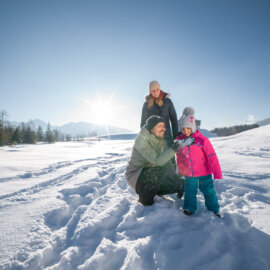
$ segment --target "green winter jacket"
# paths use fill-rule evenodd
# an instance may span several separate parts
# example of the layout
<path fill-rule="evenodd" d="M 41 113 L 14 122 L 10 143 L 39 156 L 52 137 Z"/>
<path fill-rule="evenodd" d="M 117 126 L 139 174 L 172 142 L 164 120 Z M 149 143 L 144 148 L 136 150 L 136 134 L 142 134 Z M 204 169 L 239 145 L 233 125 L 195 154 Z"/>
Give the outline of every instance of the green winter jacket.
<path fill-rule="evenodd" d="M 153 134 L 146 129 L 147 128 L 142 128 L 135 141 L 132 152 L 131 158 L 127 167 L 126 173 L 126 177 L 130 185 L 136 190 L 136 184 L 138 179 L 141 172 L 144 167 L 150 167 L 163 166 L 175 155 L 175 151 L 172 149 L 167 147 L 165 140 L 158 138 Z"/>

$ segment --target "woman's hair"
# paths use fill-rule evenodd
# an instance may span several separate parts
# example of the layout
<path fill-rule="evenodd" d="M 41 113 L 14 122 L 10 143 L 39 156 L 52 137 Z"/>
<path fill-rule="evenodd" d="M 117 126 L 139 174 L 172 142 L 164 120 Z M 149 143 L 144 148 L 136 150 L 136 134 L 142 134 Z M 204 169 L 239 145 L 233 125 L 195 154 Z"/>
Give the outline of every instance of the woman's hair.
<path fill-rule="evenodd" d="M 148 102 L 148 108 L 151 109 L 154 104 L 155 101 L 156 103 L 159 107 L 163 106 L 163 104 L 162 95 L 161 95 L 156 99 L 154 100 L 153 96 L 151 94 L 150 92 Z"/>

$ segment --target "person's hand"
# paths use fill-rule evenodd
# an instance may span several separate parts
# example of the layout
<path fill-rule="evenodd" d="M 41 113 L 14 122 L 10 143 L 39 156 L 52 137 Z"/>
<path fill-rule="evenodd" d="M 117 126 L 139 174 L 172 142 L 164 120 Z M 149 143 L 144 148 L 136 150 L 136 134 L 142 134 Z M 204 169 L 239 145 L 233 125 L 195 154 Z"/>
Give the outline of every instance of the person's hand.
<path fill-rule="evenodd" d="M 182 148 L 186 146 L 188 146 L 194 143 L 195 141 L 196 140 L 192 137 L 188 137 L 190 138 L 179 140 L 175 140 L 173 144 L 172 145 L 173 150 L 177 152 Z"/>

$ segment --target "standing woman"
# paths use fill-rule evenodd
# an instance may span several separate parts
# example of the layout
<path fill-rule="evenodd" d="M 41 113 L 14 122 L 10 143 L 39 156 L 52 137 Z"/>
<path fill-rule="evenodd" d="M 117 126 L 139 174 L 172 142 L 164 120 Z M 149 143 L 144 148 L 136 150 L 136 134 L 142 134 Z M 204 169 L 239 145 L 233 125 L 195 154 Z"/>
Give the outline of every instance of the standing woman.
<path fill-rule="evenodd" d="M 168 144 L 170 145 L 177 136 L 178 134 L 178 124 L 177 115 L 169 94 L 164 92 L 160 89 L 160 85 L 158 81 L 151 81 L 149 84 L 149 95 L 146 96 L 142 111 L 141 122 L 141 127 L 145 126 L 146 121 L 149 117 L 153 115 L 157 115 L 165 119 L 165 125 L 166 129 L 164 137 Z"/>

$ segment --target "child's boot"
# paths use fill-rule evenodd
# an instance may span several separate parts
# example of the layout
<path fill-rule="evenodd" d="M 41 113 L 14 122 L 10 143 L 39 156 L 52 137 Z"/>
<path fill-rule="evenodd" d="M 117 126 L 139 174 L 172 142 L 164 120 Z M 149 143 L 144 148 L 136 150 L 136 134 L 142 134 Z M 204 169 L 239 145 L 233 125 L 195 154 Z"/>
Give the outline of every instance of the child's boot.
<path fill-rule="evenodd" d="M 192 212 L 186 209 L 183 209 L 183 213 L 188 216 L 191 216 L 192 214 Z"/>

